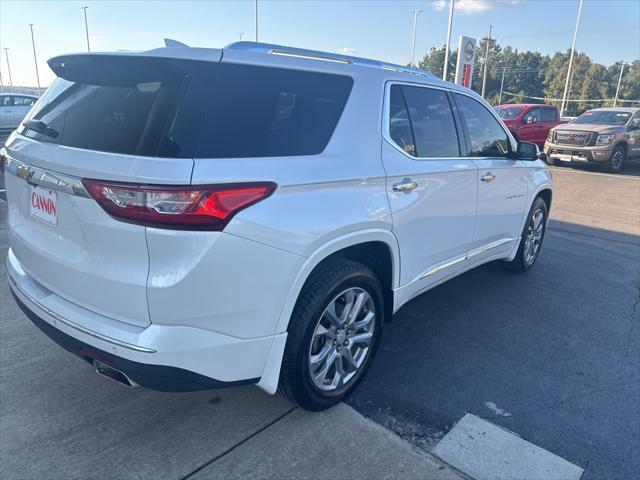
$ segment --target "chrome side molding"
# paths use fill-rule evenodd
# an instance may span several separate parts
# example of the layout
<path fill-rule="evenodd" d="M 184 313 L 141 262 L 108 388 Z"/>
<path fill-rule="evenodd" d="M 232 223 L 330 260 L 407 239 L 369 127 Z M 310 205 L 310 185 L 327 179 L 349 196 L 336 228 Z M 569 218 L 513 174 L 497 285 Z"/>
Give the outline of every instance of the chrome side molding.
<path fill-rule="evenodd" d="M 455 258 L 443 264 L 429 270 L 420 275 L 418 279 L 424 278 L 440 272 L 457 264 L 487 252 L 493 249 L 513 241 L 519 240 L 521 237 L 511 237 L 497 240 L 469 252 L 463 256 Z"/>

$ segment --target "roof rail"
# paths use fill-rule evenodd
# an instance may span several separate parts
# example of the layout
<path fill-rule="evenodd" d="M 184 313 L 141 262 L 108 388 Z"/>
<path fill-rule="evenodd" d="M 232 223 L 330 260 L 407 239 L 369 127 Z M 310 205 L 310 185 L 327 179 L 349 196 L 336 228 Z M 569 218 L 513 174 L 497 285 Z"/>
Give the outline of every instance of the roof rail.
<path fill-rule="evenodd" d="M 226 45 L 225 49 L 253 52 L 319 60 L 326 61 L 374 67 L 410 74 L 431 77 L 436 77 L 429 72 L 414 67 L 410 67 L 388 63 L 376 60 L 318 51 L 264 43 L 245 41 L 241 41 Z"/>

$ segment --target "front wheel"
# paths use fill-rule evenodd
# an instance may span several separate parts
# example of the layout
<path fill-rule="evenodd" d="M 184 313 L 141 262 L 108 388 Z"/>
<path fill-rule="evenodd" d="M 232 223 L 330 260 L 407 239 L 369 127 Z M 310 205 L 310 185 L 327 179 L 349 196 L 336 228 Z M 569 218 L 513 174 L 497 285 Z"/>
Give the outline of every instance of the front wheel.
<path fill-rule="evenodd" d="M 281 369 L 280 389 L 288 398 L 307 410 L 317 411 L 326 409 L 340 402 L 356 387 L 371 363 L 380 338 L 384 313 L 384 300 L 380 284 L 374 273 L 367 266 L 345 259 L 332 259 L 312 274 L 303 287 L 289 323 L 287 341 Z"/>
<path fill-rule="evenodd" d="M 617 146 L 613 151 L 606 166 L 608 171 L 618 173 L 623 171 L 626 160 L 626 151 L 623 146 Z"/>
<path fill-rule="evenodd" d="M 546 203 L 541 197 L 537 197 L 533 203 L 528 216 L 521 238 L 518 250 L 514 259 L 506 264 L 509 269 L 518 272 L 523 272 L 529 270 L 535 263 L 539 255 L 542 245 L 546 229 L 548 210 Z"/>

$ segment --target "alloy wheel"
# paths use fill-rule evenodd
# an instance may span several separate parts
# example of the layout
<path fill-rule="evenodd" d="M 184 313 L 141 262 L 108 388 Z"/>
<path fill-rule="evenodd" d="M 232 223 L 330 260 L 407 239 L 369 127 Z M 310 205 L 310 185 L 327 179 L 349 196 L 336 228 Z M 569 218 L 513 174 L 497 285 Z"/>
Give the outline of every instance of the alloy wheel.
<path fill-rule="evenodd" d="M 326 392 L 338 390 L 354 378 L 365 362 L 372 346 L 375 326 L 375 306 L 372 298 L 366 290 L 358 287 L 352 287 L 340 293 L 329 303 L 320 317 L 314 330 L 308 356 L 308 365 L 312 382 L 319 389 Z"/>
<path fill-rule="evenodd" d="M 533 264 L 539 252 L 545 227 L 544 214 L 543 209 L 539 208 L 534 212 L 528 225 L 525 237 L 524 254 L 524 259 L 527 265 Z"/>

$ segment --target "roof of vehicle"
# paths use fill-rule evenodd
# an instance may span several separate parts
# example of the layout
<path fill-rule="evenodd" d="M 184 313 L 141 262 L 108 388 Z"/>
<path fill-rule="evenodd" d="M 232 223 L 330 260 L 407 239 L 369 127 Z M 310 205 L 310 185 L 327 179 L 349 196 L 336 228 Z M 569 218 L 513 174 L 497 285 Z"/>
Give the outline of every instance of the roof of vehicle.
<path fill-rule="evenodd" d="M 19 96 L 33 98 L 35 99 L 40 98 L 36 95 L 31 94 L 27 93 L 13 92 L 8 92 L 0 91 L 0 95 L 7 96 Z"/>
<path fill-rule="evenodd" d="M 599 107 L 601 108 L 597 108 L 588 110 L 589 111 L 614 111 L 627 112 L 634 113 L 640 111 L 640 107 Z"/>
<path fill-rule="evenodd" d="M 280 45 L 255 42 L 243 41 L 232 43 L 221 49 L 209 48 L 193 48 L 172 40 L 164 40 L 167 46 L 147 51 L 124 51 L 100 53 L 82 53 L 62 55 L 49 59 L 48 64 L 59 77 L 69 60 L 100 56 L 109 57 L 119 56 L 132 57 L 174 58 L 207 61 L 219 61 L 225 56 L 242 60 L 244 58 L 251 62 L 255 61 L 256 55 L 260 56 L 264 55 L 294 58 L 309 62 L 315 62 L 319 61 L 331 63 L 336 67 L 342 64 L 341 70 L 345 71 L 378 71 L 386 74 L 386 78 L 401 81 L 409 81 L 413 83 L 421 83 L 449 88 L 453 90 L 462 91 L 480 97 L 465 87 L 444 81 L 427 71 L 413 67 L 335 53 L 311 50 Z"/>
<path fill-rule="evenodd" d="M 553 105 L 543 104 L 526 103 L 522 103 L 520 104 L 505 104 L 497 105 L 496 108 L 501 108 L 514 107 L 521 108 L 540 107 L 547 107 L 558 108 Z"/>

